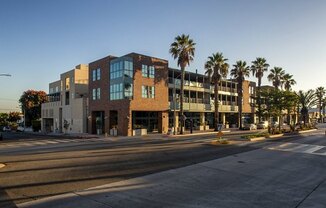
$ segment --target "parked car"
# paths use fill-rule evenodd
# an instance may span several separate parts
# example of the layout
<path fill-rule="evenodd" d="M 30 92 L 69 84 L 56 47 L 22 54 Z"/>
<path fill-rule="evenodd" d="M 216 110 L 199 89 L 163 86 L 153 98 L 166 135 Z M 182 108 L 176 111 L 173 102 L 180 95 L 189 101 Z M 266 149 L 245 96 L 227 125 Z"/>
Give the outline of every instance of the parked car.
<path fill-rule="evenodd" d="M 3 129 L 4 132 L 10 132 L 11 130 L 12 129 L 8 126 L 4 126 Z"/>
<path fill-rule="evenodd" d="M 255 124 L 245 123 L 243 127 L 243 129 L 248 130 L 257 130 L 257 126 Z"/>
<path fill-rule="evenodd" d="M 257 124 L 257 129 L 267 129 L 268 127 L 268 121 L 262 121 Z"/>
<path fill-rule="evenodd" d="M 17 132 L 22 132 L 26 129 L 22 126 L 18 126 L 17 128 Z"/>

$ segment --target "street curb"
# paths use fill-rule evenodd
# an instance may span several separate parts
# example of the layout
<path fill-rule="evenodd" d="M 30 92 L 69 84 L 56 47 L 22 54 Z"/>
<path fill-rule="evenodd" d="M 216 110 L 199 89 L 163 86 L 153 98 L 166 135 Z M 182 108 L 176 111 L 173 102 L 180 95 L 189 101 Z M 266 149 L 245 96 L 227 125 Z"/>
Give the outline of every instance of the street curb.
<path fill-rule="evenodd" d="M 198 133 L 190 134 L 174 135 L 167 135 L 168 137 L 173 138 L 183 137 L 190 136 L 206 135 L 211 135 L 219 133 L 214 131 L 212 132 L 206 132 Z M 226 131 L 222 131 L 222 133 L 228 133 L 232 131 L 230 130 L 224 130 Z"/>
<path fill-rule="evenodd" d="M 253 138 L 250 138 L 249 141 L 261 141 L 266 139 L 266 137 L 257 137 Z"/>
<path fill-rule="evenodd" d="M 7 165 L 0 163 L 0 169 L 5 167 Z"/>

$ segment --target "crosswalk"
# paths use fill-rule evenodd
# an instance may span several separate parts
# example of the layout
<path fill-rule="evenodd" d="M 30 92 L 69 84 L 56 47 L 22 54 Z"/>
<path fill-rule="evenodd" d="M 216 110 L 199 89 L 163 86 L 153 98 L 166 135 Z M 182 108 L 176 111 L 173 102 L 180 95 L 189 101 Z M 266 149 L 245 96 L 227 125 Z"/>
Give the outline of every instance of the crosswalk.
<path fill-rule="evenodd" d="M 278 145 L 266 147 L 265 149 L 280 151 L 293 152 L 300 153 L 304 153 L 309 154 L 326 156 L 326 146 L 316 145 L 311 144 L 293 143 L 287 142 Z"/>
<path fill-rule="evenodd" d="M 86 143 L 93 142 L 110 141 L 114 141 L 110 138 L 98 138 L 78 139 L 74 139 L 70 138 L 72 139 L 52 139 L 32 140 L 22 141 L 12 142 L 0 143 L 0 149 L 4 149 L 22 147 L 29 147 L 38 146 L 53 145 L 67 143 Z"/>

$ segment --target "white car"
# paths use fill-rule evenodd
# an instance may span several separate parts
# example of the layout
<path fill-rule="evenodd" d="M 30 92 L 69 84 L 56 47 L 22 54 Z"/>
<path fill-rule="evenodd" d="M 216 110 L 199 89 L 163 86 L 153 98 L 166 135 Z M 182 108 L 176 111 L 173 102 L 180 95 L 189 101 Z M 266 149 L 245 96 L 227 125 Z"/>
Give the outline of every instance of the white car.
<path fill-rule="evenodd" d="M 252 130 L 257 130 L 257 126 L 255 124 L 245 123 L 243 127 L 243 129 Z"/>
<path fill-rule="evenodd" d="M 26 129 L 22 126 L 18 126 L 17 128 L 17 132 L 22 132 Z"/>
<path fill-rule="evenodd" d="M 3 129 L 4 132 L 10 132 L 11 130 L 12 129 L 8 126 L 4 126 Z"/>
<path fill-rule="evenodd" d="M 268 121 L 262 121 L 257 124 L 257 129 L 267 129 L 268 127 Z"/>

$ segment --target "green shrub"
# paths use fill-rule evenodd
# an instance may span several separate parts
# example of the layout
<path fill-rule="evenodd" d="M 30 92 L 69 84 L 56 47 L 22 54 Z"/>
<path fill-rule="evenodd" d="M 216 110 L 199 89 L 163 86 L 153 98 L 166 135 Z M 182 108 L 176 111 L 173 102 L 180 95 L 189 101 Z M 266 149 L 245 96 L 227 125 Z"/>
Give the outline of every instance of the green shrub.
<path fill-rule="evenodd" d="M 261 133 L 256 133 L 248 135 L 242 136 L 241 137 L 241 138 L 248 139 L 248 140 L 253 138 L 262 137 L 268 137 L 269 135 L 269 133 L 267 132 L 259 132 Z"/>

